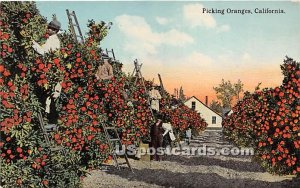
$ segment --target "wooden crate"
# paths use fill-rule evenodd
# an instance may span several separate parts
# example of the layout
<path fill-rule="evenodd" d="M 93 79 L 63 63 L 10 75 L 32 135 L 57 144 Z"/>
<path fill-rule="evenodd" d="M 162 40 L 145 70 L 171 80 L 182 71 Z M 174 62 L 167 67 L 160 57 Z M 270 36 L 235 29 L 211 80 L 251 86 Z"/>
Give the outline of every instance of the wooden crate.
<path fill-rule="evenodd" d="M 148 154 L 144 154 L 146 155 L 141 155 L 141 156 L 140 160 L 143 161 L 150 161 L 150 155 Z M 140 145 L 140 147 L 142 147 L 146 149 L 146 152 L 149 148 L 149 144 L 146 144 L 141 142 Z"/>

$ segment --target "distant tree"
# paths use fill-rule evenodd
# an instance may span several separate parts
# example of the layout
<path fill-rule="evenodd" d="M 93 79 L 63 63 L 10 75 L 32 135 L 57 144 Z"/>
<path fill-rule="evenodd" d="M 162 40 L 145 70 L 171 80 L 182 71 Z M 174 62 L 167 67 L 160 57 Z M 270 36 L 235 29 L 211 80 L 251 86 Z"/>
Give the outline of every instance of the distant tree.
<path fill-rule="evenodd" d="M 240 99 L 240 93 L 244 91 L 243 88 L 244 84 L 242 83 L 240 79 L 237 81 L 238 82 L 234 84 L 234 88 L 236 97 L 239 102 Z"/>
<path fill-rule="evenodd" d="M 179 100 L 181 101 L 185 101 L 186 99 L 186 97 L 183 90 L 182 86 L 181 85 L 179 92 Z"/>
<path fill-rule="evenodd" d="M 222 114 L 222 108 L 223 110 L 221 103 L 217 101 L 213 100 L 212 101 L 210 104 L 210 108 L 216 112 L 220 114 Z"/>
<path fill-rule="evenodd" d="M 221 106 L 224 108 L 231 108 L 234 97 L 236 97 L 239 102 L 240 99 L 240 93 L 244 91 L 243 88 L 244 84 L 242 83 L 240 79 L 237 82 L 237 83 L 232 84 L 231 81 L 224 81 L 224 79 L 222 79 L 221 85 L 220 83 L 218 87 L 213 87 L 217 95 L 217 97 L 221 102 Z"/>
<path fill-rule="evenodd" d="M 220 86 L 218 87 L 213 87 L 213 88 L 215 91 L 218 99 L 221 101 L 223 109 L 224 108 L 231 108 L 232 101 L 236 93 L 235 89 L 231 81 L 224 81 L 224 79 L 222 79 L 222 83 L 218 85 Z"/>

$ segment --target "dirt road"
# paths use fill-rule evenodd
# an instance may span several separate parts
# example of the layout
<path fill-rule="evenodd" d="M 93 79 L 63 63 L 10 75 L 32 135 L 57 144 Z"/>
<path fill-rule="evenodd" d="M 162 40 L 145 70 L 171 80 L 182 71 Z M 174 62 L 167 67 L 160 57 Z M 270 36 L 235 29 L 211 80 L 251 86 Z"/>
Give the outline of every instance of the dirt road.
<path fill-rule="evenodd" d="M 292 179 L 292 176 L 280 176 L 272 175 L 262 169 L 257 163 L 253 162 L 251 156 L 218 155 L 212 156 L 203 155 L 197 156 L 174 155 L 170 156 L 164 156 L 163 161 L 159 162 L 155 161 L 150 162 L 144 161 L 130 160 L 135 173 L 131 173 L 128 168 L 124 167 L 120 171 L 113 167 L 109 167 L 107 171 L 92 171 L 90 175 L 84 179 L 84 188 L 109 187 L 187 187 L 216 188 L 220 187 L 225 188 L 262 188 L 266 187 L 271 188 L 300 188 L 300 180 Z M 234 146 L 224 140 L 220 131 L 206 131 L 199 136 L 193 139 L 189 147 L 194 148 L 206 146 L 213 148 L 218 152 L 223 148 L 233 148 Z"/>

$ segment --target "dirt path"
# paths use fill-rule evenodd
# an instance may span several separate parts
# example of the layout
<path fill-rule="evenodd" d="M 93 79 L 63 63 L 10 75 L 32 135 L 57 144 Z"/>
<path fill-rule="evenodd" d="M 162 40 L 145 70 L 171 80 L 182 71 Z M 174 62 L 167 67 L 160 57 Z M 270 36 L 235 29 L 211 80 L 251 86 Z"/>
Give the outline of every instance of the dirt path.
<path fill-rule="evenodd" d="M 212 188 L 216 187 L 229 188 L 240 188 L 247 187 L 252 188 L 261 187 L 280 188 L 278 187 L 291 188 L 289 187 L 300 188 L 300 180 L 291 180 L 291 176 L 278 176 L 272 175 L 266 172 L 256 163 L 251 161 L 251 156 L 234 156 L 230 155 L 206 156 L 185 156 L 181 155 L 177 156 L 171 155 L 173 156 L 164 156 L 163 161 L 159 162 L 154 161 L 150 162 L 131 160 L 130 161 L 135 173 L 131 173 L 128 168 L 125 167 L 119 171 L 114 167 L 109 167 L 107 171 L 92 171 L 90 176 L 84 179 L 84 188 L 109 187 L 205 187 Z M 216 148 L 218 151 L 222 146 L 231 147 L 235 147 L 223 140 L 221 132 L 217 131 L 206 131 L 201 135 L 194 139 L 190 145 L 191 148 L 202 147 L 205 145 Z"/>

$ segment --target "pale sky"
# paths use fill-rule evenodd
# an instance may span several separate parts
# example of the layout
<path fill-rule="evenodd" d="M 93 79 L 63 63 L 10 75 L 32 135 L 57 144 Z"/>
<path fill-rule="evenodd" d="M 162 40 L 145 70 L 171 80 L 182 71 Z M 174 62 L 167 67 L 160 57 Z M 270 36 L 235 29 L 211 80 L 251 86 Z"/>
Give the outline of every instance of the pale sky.
<path fill-rule="evenodd" d="M 113 26 L 101 45 L 102 48 L 114 49 L 116 57 L 123 63 L 125 72 L 133 72 L 133 60 L 137 58 L 143 65 L 142 72 L 145 77 L 158 83 L 157 73 L 161 74 L 165 87 L 172 94 L 174 89 L 182 86 L 188 96 L 196 96 L 203 101 L 208 94 L 210 103 L 216 97 L 212 88 L 220 83 L 222 78 L 234 82 L 240 79 L 245 85 L 245 90 L 253 91 L 256 85 L 261 81 L 263 87 L 272 87 L 280 85 L 282 80 L 280 66 L 286 54 L 300 62 L 300 1 L 292 2 L 223 2 L 219 1 L 209 2 L 143 2 L 139 1 L 121 2 L 80 2 L 36 2 L 41 14 L 51 21 L 51 15 L 55 13 L 62 24 L 62 29 L 67 29 L 68 20 L 66 14 L 66 9 L 75 11 L 83 32 L 87 32 L 86 24 L 89 18 L 98 21 L 113 22 Z M 212 9 L 240 9 L 251 9 L 253 14 L 214 14 L 202 13 L 203 8 Z M 283 9 L 286 14 L 254 14 L 255 8 Z"/>

